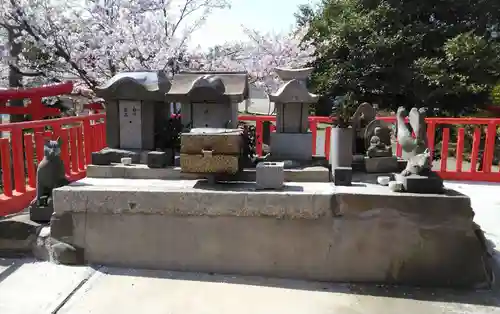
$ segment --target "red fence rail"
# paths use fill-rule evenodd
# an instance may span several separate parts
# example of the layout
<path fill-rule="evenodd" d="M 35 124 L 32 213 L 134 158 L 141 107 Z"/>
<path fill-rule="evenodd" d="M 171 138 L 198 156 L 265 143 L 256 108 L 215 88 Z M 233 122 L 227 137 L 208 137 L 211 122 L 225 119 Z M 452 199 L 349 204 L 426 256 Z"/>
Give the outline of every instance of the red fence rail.
<path fill-rule="evenodd" d="M 78 180 L 86 176 L 86 165 L 90 164 L 90 157 L 92 152 L 97 151 L 105 147 L 106 140 L 105 135 L 105 114 L 96 114 L 87 116 L 71 117 L 56 119 L 4 124 L 0 124 L 0 132 L 5 132 L 6 137 L 0 138 L 1 182 L 3 191 L 0 195 L 0 216 L 5 215 L 23 210 L 35 196 L 36 184 L 36 169 L 38 164 L 43 158 L 43 150 L 44 142 L 49 139 L 54 140 L 58 138 L 62 139 L 61 156 L 64 163 L 67 177 L 70 181 Z"/>
<path fill-rule="evenodd" d="M 0 196 L 0 216 L 17 212 L 25 208 L 34 197 L 36 182 L 36 166 L 43 156 L 43 144 L 45 139 L 61 137 L 62 141 L 62 157 L 69 180 L 76 180 L 86 176 L 86 167 L 90 162 L 91 153 L 105 147 L 106 140 L 105 131 L 105 114 L 94 115 L 25 122 L 0 125 L 0 131 L 8 136 L 0 139 L 0 154 L 3 188 L 3 192 Z M 500 119 L 468 118 L 427 118 L 426 122 L 429 147 L 433 150 L 440 149 L 441 158 L 435 165 L 436 170 L 443 179 L 500 182 L 500 173 L 497 166 L 493 166 L 495 157 L 495 145 L 500 144 L 497 139 Z M 309 117 L 310 129 L 313 136 L 312 154 L 320 154 L 318 147 L 328 159 L 330 149 L 331 119 L 327 117 Z M 265 121 L 275 122 L 275 116 L 240 116 L 239 120 L 255 123 L 257 140 L 257 153 L 262 155 L 263 149 L 262 141 Z M 388 122 L 395 123 L 395 117 L 378 117 Z M 401 148 L 396 146 L 396 155 L 401 156 Z M 465 151 L 470 151 L 470 158 L 465 158 Z M 483 166 L 481 170 L 476 170 L 481 161 Z M 448 157 L 452 157 L 456 160 L 451 164 Z M 276 128 L 271 124 L 271 131 Z"/>

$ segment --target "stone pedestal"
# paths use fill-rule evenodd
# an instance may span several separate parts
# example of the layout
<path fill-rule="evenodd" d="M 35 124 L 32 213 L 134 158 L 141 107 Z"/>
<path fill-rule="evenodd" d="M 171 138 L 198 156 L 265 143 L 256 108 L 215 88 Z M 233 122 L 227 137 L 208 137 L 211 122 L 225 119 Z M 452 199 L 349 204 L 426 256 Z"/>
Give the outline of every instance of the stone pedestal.
<path fill-rule="evenodd" d="M 366 156 L 364 160 L 365 164 L 365 171 L 368 173 L 387 173 L 398 172 L 399 168 L 398 160 L 396 156 L 389 157 L 375 157 L 371 158 Z"/>
<path fill-rule="evenodd" d="M 332 176 L 334 184 L 334 185 L 339 186 L 350 186 L 352 182 L 352 167 L 334 167 L 336 168 L 332 168 Z"/>
<path fill-rule="evenodd" d="M 402 182 L 405 191 L 410 193 L 433 194 L 438 193 L 442 193 L 444 188 L 443 185 L 443 181 L 436 173 L 432 172 L 429 176 L 414 175 L 406 176 L 406 177 L 399 174 L 394 174 L 395 181 Z"/>
<path fill-rule="evenodd" d="M 141 150 L 130 150 L 110 148 L 105 148 L 97 152 L 92 153 L 92 164 L 99 165 L 108 165 L 112 163 L 121 163 L 121 158 L 132 158 L 132 163 L 136 164 L 141 162 Z"/>
<path fill-rule="evenodd" d="M 284 162 L 260 162 L 256 167 L 256 180 L 257 188 L 262 189 L 282 189 L 284 182 Z"/>
<path fill-rule="evenodd" d="M 46 223 L 50 222 L 53 212 L 54 212 L 52 198 L 50 197 L 43 197 L 40 201 L 39 205 L 35 204 L 29 206 L 30 220 L 40 223 Z"/>
<path fill-rule="evenodd" d="M 376 185 L 336 187 L 329 183 L 286 183 L 281 191 L 257 191 L 254 183 L 217 184 L 212 186 L 193 180 L 171 181 L 163 180 L 101 179 L 88 178 L 54 190 L 54 209 L 58 217 L 67 216 L 69 230 L 64 231 L 72 246 L 83 248 L 86 261 L 90 263 L 131 267 L 293 278 L 308 280 L 437 286 L 456 286 L 471 287 L 491 281 L 491 271 L 488 255 L 481 244 L 473 218 L 474 214 L 468 197 L 453 191 L 440 195 L 422 195 L 407 193 L 393 193 L 386 187 Z"/>
<path fill-rule="evenodd" d="M 271 133 L 271 154 L 273 159 L 279 159 L 284 160 L 288 159 L 295 160 L 304 160 L 302 161 L 312 160 L 312 152 L 313 138 L 311 133 L 279 133 Z"/>

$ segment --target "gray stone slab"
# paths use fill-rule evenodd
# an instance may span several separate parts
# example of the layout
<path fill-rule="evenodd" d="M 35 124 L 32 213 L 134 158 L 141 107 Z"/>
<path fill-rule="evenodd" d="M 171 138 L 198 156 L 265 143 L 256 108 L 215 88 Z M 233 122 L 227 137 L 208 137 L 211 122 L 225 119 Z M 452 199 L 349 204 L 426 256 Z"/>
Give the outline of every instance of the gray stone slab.
<path fill-rule="evenodd" d="M 24 260 L 18 260 L 1 273 L 2 279 L 0 282 L 0 313 L 21 314 L 53 313 L 62 302 L 85 280 L 91 276 L 94 271 L 88 267 L 71 267 L 53 264 L 46 262 L 35 262 Z M 5 275 L 8 270 L 9 274 Z"/>
<path fill-rule="evenodd" d="M 329 281 L 372 282 L 429 285 L 448 285 L 471 286 L 488 283 L 491 277 L 488 259 L 476 232 L 470 200 L 467 196 L 451 191 L 444 195 L 395 194 L 386 187 L 356 184 L 350 187 L 335 187 L 329 183 L 286 183 L 284 191 L 257 191 L 254 183 L 209 184 L 191 180 L 177 181 L 159 180 L 103 179 L 87 178 L 71 185 L 54 190 L 55 213 L 70 213 L 72 217 L 74 246 L 84 247 L 86 260 L 100 264 L 176 270 L 231 273 Z"/>
<path fill-rule="evenodd" d="M 431 176 L 412 175 L 408 176 L 403 176 L 400 174 L 395 174 L 394 176 L 395 180 L 402 183 L 405 191 L 412 193 L 420 193 L 425 194 L 440 193 L 443 189 L 443 180 L 435 173 L 431 173 Z"/>
<path fill-rule="evenodd" d="M 366 172 L 371 173 L 390 173 L 399 171 L 399 166 L 397 157 L 393 156 L 394 157 L 379 157 L 369 158 L 367 157 L 364 159 Z"/>
<path fill-rule="evenodd" d="M 60 310 L 57 314 L 103 314 L 114 313 L 133 314 L 145 312 L 150 313 L 193 314 L 203 313 L 212 314 L 247 314 L 262 313 L 269 314 L 280 313 L 301 314 L 305 313 L 318 314 L 350 314 L 359 313 L 382 314 L 419 314 L 424 313 L 433 314 L 450 313 L 473 314 L 500 314 L 500 298 L 493 292 L 460 291 L 381 287 L 336 284 L 256 277 L 229 276 L 129 269 L 103 268 L 101 273 L 91 278 Z"/>
<path fill-rule="evenodd" d="M 93 212 L 101 214 L 132 213 L 143 213 L 168 215 L 195 216 L 199 215 L 220 216 L 259 216 L 263 215 L 281 218 L 292 218 L 315 219 L 329 213 L 331 197 L 333 193 L 333 186 L 327 183 L 286 183 L 281 191 L 268 191 L 258 190 L 256 184 L 251 182 L 219 184 L 213 185 L 201 180 L 152 180 L 124 179 L 106 179 L 86 178 L 53 191 L 54 209 L 57 214 L 65 212 Z"/>
<path fill-rule="evenodd" d="M 113 164 L 108 166 L 90 165 L 87 166 L 87 178 L 115 178 L 138 179 L 152 179 L 175 180 L 202 179 L 205 175 L 182 173 L 180 167 L 176 167 L 158 168 L 154 169 L 141 164 L 126 166 L 119 164 Z M 316 166 L 314 167 L 303 167 L 292 169 L 284 169 L 285 181 L 288 182 L 329 182 L 330 172 L 327 167 Z M 243 181 L 256 181 L 256 169 L 244 169 L 241 173 L 227 178 L 228 180 Z"/>

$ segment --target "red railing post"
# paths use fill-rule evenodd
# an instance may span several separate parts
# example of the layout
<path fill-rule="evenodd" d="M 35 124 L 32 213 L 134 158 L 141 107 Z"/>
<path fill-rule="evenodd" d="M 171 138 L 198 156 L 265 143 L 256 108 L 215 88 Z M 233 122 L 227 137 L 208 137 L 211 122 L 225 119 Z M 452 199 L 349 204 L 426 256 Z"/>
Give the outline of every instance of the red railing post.
<path fill-rule="evenodd" d="M 491 172 L 491 167 L 492 167 L 495 145 L 496 133 L 496 129 L 497 127 L 494 121 L 493 122 L 489 122 L 486 131 L 486 137 L 484 150 L 483 163 L 483 169 L 482 167 L 483 172 L 487 173 Z"/>
<path fill-rule="evenodd" d="M 479 153 L 479 149 L 481 138 L 481 131 L 478 127 L 474 130 L 473 137 L 472 149 L 471 160 L 471 167 L 470 172 L 475 173 L 476 172 L 478 155 Z"/>
<path fill-rule="evenodd" d="M 464 139 L 465 129 L 463 128 L 459 128 L 458 131 L 456 149 L 457 147 L 456 154 L 456 169 L 457 173 L 462 171 L 463 157 L 464 143 Z"/>
<path fill-rule="evenodd" d="M 324 143 L 325 156 L 326 160 L 329 160 L 330 155 L 331 139 L 331 132 L 332 128 L 333 127 L 329 126 L 325 129 L 325 145 Z"/>
<path fill-rule="evenodd" d="M 450 135 L 449 128 L 444 128 L 442 134 L 442 141 L 441 156 L 440 171 L 442 172 L 446 172 L 447 170 L 448 149 L 449 147 L 449 139 Z"/>
<path fill-rule="evenodd" d="M 256 120 L 256 130 L 255 139 L 256 149 L 256 153 L 258 156 L 262 156 L 263 154 L 262 140 L 263 130 L 263 121 L 259 119 L 260 120 Z"/>
<path fill-rule="evenodd" d="M 432 121 L 427 121 L 427 141 L 428 147 L 430 151 L 431 156 L 430 156 L 432 161 L 433 160 L 435 147 L 435 134 L 436 124 L 431 120 Z"/>
<path fill-rule="evenodd" d="M 84 148 L 83 129 L 80 125 L 76 128 L 77 132 L 77 139 L 78 159 L 78 167 L 80 172 L 85 171 L 85 161 Z"/>
<path fill-rule="evenodd" d="M 77 131 L 76 127 L 72 127 L 70 128 L 69 129 L 69 135 L 70 163 L 70 171 L 73 175 L 73 173 L 78 173 L 79 171 L 78 163 L 77 140 Z"/>
<path fill-rule="evenodd" d="M 0 147 L 1 165 L 2 174 L 3 192 L 5 196 L 9 197 L 13 196 L 12 184 L 11 167 L 11 160 L 9 142 L 8 138 L 0 138 Z"/>
<path fill-rule="evenodd" d="M 11 141 L 13 158 L 14 176 L 14 184 L 16 192 L 21 193 L 26 192 L 26 181 L 24 167 L 23 135 L 22 127 L 19 126 L 12 129 L 11 136 Z"/>
<path fill-rule="evenodd" d="M 33 144 L 34 146 L 33 135 L 31 134 L 25 134 L 24 137 L 24 146 L 26 161 L 26 166 L 28 177 L 28 186 L 32 188 L 36 188 L 36 173 L 34 159 L 34 151 Z"/>
<path fill-rule="evenodd" d="M 92 132 L 92 128 L 90 123 L 90 119 L 86 119 L 82 121 L 83 127 L 83 136 L 84 142 L 85 160 L 85 164 L 87 165 L 91 164 L 91 157 L 93 150 Z"/>

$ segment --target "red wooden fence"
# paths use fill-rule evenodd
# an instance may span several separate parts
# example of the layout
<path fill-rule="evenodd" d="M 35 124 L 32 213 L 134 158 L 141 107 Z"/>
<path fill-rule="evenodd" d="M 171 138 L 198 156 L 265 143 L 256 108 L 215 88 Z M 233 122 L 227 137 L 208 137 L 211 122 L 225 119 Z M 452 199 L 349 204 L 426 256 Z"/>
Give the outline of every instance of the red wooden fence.
<path fill-rule="evenodd" d="M 70 180 L 77 180 L 86 176 L 86 167 L 90 162 L 91 153 L 105 147 L 105 114 L 96 114 L 94 115 L 47 120 L 32 121 L 19 123 L 0 124 L 0 132 L 8 132 L 8 137 L 0 138 L 1 180 L 4 192 L 0 194 L 0 216 L 17 212 L 25 208 L 34 197 L 36 185 L 36 167 L 43 157 L 44 140 L 61 138 L 62 142 L 61 153 L 67 176 Z"/>

